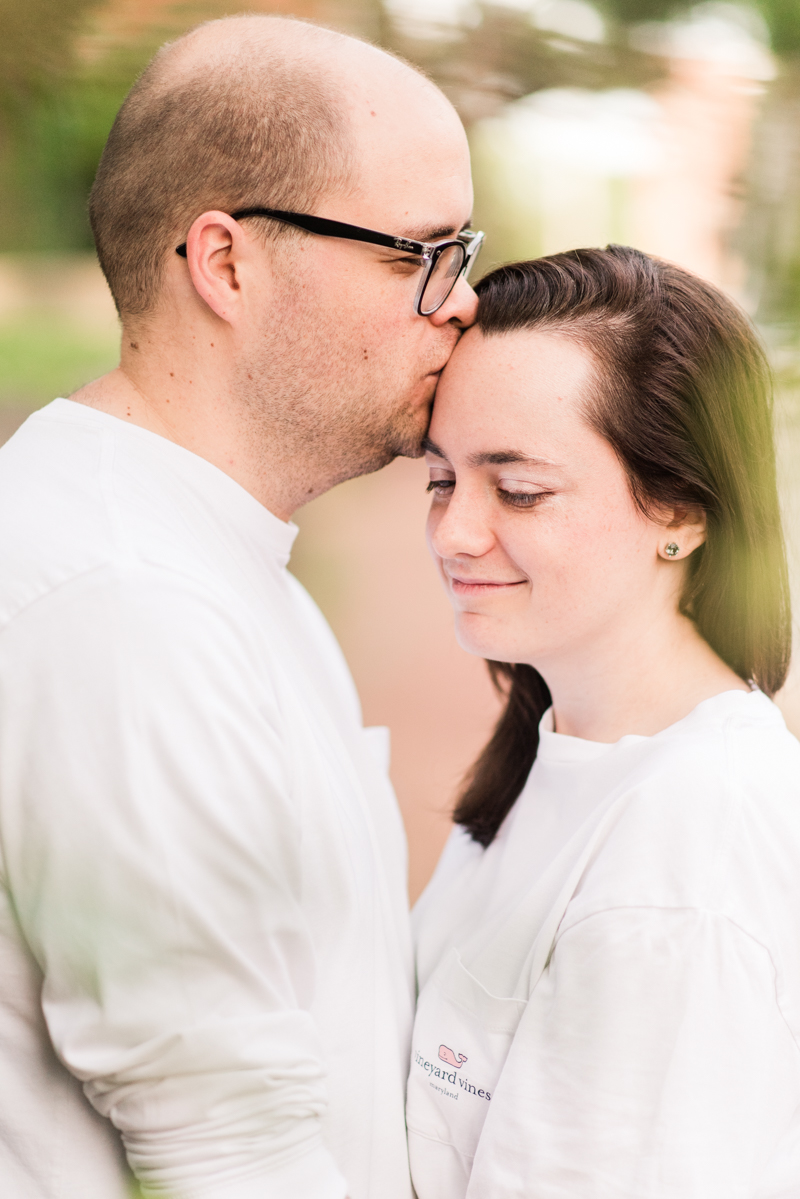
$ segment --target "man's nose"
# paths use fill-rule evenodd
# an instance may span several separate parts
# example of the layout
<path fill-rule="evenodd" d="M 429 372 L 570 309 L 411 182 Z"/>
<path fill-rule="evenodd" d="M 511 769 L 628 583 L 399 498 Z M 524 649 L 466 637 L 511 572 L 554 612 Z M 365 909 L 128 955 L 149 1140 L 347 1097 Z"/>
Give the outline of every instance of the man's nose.
<path fill-rule="evenodd" d="M 460 277 L 444 304 L 428 318 L 435 326 L 442 326 L 451 321 L 463 330 L 475 323 L 478 305 L 478 297 L 466 279 Z"/>

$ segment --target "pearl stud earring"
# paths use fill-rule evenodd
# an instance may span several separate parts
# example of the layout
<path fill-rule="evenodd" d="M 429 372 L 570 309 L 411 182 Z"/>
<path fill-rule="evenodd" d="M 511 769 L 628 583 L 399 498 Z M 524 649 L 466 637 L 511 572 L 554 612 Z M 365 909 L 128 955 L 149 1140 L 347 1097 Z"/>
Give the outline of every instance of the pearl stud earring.
<path fill-rule="evenodd" d="M 679 546 L 675 542 L 671 542 L 666 545 L 665 549 L 665 553 L 668 557 L 673 558 L 679 553 Z"/>

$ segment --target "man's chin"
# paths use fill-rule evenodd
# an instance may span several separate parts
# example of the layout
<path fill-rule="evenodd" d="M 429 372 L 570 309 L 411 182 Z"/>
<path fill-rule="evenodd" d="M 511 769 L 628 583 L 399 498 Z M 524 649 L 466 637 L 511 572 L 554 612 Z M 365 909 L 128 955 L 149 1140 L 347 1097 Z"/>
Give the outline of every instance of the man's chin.
<path fill-rule="evenodd" d="M 429 418 L 423 429 L 406 430 L 400 431 L 394 429 L 381 446 L 373 446 L 371 453 L 365 453 L 360 463 L 346 474 L 341 479 L 370 474 L 382 469 L 398 458 L 419 459 L 425 454 L 423 443 L 429 423 Z"/>
<path fill-rule="evenodd" d="M 419 458 L 424 455 L 424 441 L 428 432 L 432 411 L 432 403 L 428 403 L 422 412 L 414 413 L 417 418 L 413 426 L 403 431 L 403 435 L 395 439 L 393 457 Z"/>
<path fill-rule="evenodd" d="M 421 435 L 417 436 L 413 439 L 408 439 L 396 446 L 394 450 L 393 457 L 403 457 L 411 459 L 417 459 L 423 457 L 425 452 L 424 445 L 424 439 L 427 432 L 427 425 L 425 430 Z"/>
<path fill-rule="evenodd" d="M 425 376 L 423 384 L 424 389 L 421 398 L 408 413 L 408 424 L 401 437 L 396 439 L 394 457 L 420 458 L 424 455 L 424 441 L 429 430 L 435 393 L 441 372 Z"/>
<path fill-rule="evenodd" d="M 432 409 L 433 387 L 429 400 L 416 398 L 401 411 L 396 413 L 394 419 L 380 430 L 374 429 L 372 443 L 365 440 L 361 442 L 362 453 L 359 460 L 352 461 L 339 481 L 352 477 L 373 473 L 388 465 L 398 457 L 417 459 L 424 455 L 423 443 L 429 428 Z"/>
<path fill-rule="evenodd" d="M 419 459 L 424 456 L 424 438 L 427 431 L 427 425 L 425 431 L 400 438 L 395 437 L 392 441 L 383 447 L 381 451 L 376 452 L 373 462 L 363 473 L 371 473 L 388 465 L 397 458 Z"/>

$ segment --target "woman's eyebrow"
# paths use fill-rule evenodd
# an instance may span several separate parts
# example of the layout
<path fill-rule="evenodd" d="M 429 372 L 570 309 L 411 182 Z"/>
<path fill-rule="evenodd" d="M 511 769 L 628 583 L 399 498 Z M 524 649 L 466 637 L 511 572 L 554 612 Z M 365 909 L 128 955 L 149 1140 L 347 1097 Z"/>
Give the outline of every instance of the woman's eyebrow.
<path fill-rule="evenodd" d="M 468 466 L 479 467 L 485 465 L 500 465 L 515 464 L 539 466 L 543 465 L 558 467 L 561 465 L 543 457 L 532 456 L 520 450 L 509 449 L 505 450 L 477 452 L 467 457 Z M 447 455 L 439 446 L 428 437 L 424 437 L 422 445 L 423 452 L 440 458 L 444 461 L 448 461 Z"/>
<path fill-rule="evenodd" d="M 532 456 L 520 450 L 509 449 L 505 450 L 478 452 L 469 456 L 467 460 L 469 465 L 475 467 L 486 465 L 504 465 L 509 464 L 559 466 L 559 464 L 543 457 Z"/>
<path fill-rule="evenodd" d="M 447 460 L 445 453 L 427 436 L 423 439 L 422 446 L 423 453 L 428 453 L 440 458 L 445 461 Z"/>

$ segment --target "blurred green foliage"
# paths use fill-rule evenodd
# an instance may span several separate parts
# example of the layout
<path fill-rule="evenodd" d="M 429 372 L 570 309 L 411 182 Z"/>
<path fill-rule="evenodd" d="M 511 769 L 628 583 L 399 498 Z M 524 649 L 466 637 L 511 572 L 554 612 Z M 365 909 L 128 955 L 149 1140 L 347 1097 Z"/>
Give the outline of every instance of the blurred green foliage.
<path fill-rule="evenodd" d="M 23 5 L 14 0 L 3 0 L 0 4 L 0 26 L 3 30 L 3 37 L 0 41 L 0 105 L 5 113 L 13 112 L 52 87 L 54 81 L 67 75 L 73 65 L 75 37 L 83 30 L 87 16 L 100 5 L 100 0 L 29 0 Z"/>
<path fill-rule="evenodd" d="M 122 99 L 154 48 L 152 44 L 119 47 L 94 63 L 83 61 L 77 51 L 79 39 L 102 4 L 101 0 L 28 0 L 24 6 L 16 0 L 0 0 L 0 143 L 0 251 L 41 250 L 47 251 L 90 247 L 92 243 L 86 215 L 86 199 L 107 134 Z"/>
<path fill-rule="evenodd" d="M 685 10 L 690 5 L 670 0 L 603 0 L 601 7 L 604 13 L 614 19 L 621 25 L 625 25 L 650 21 L 658 21 L 667 20 Z"/>
<path fill-rule="evenodd" d="M 99 332 L 74 323 L 64 316 L 45 311 L 32 310 L 23 312 L 0 323 L 0 403 L 14 402 L 34 407 L 59 395 L 67 395 L 87 381 L 112 369 L 118 358 L 118 337 L 111 333 Z"/>
<path fill-rule="evenodd" d="M 783 57 L 792 57 L 800 54 L 800 2 L 796 0 L 758 0 L 757 7 L 763 16 L 770 31 L 772 47 L 776 54 Z"/>

